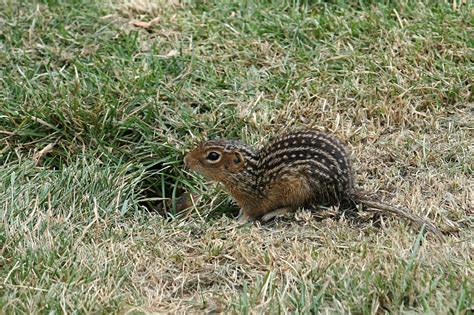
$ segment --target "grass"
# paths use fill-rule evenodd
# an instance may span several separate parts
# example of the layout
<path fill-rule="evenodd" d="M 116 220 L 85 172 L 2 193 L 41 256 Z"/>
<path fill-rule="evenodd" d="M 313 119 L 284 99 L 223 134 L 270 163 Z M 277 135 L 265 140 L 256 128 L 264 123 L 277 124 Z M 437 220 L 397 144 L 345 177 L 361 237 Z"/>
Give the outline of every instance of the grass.
<path fill-rule="evenodd" d="M 354 1 L 124 1 L 0 1 L 0 8 L 0 271 L 1 313 L 60 312 L 157 312 L 318 313 L 440 313 L 469 314 L 474 308 L 473 214 L 473 148 L 472 144 L 474 55 L 473 8 L 468 2 Z M 351 150 L 360 187 L 432 220 L 449 234 L 445 243 L 422 235 L 404 221 L 385 216 L 380 223 L 354 223 L 343 218 L 319 218 L 306 210 L 267 225 L 237 226 L 233 217 L 237 211 L 219 186 L 204 182 L 202 178 L 183 170 L 182 155 L 201 139 L 218 137 L 239 138 L 259 146 L 275 134 L 301 127 L 331 130 L 347 142 Z M 192 210 L 177 214 L 172 201 L 186 191 L 199 195 Z M 145 28 L 129 23 L 154 21 Z"/>

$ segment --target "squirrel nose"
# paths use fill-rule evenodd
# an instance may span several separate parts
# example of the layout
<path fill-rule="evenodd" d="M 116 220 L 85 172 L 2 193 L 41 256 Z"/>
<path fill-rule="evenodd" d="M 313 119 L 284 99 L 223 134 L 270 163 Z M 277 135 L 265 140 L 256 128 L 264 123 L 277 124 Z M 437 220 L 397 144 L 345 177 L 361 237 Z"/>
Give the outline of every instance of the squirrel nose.
<path fill-rule="evenodd" d="M 189 163 L 190 163 L 188 154 L 186 154 L 184 158 L 184 165 L 187 169 L 188 168 L 190 167 Z"/>

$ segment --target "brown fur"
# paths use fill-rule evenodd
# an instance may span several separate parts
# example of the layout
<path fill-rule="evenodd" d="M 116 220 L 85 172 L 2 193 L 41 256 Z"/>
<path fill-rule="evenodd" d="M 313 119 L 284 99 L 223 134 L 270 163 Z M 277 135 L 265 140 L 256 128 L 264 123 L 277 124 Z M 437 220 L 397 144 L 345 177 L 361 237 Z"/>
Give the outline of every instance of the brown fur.
<path fill-rule="evenodd" d="M 278 137 L 258 152 L 251 147 L 237 141 L 227 140 L 213 140 L 200 145 L 185 156 L 185 165 L 209 179 L 222 183 L 240 206 L 241 210 L 239 221 L 243 223 L 260 217 L 265 221 L 277 215 L 291 211 L 308 204 L 319 205 L 346 205 L 353 206 L 359 203 L 369 208 L 374 208 L 399 215 L 427 228 L 442 239 L 442 234 L 434 225 L 419 217 L 402 209 L 371 200 L 355 190 L 351 162 L 343 144 L 333 135 L 310 130 L 291 133 Z M 215 158 L 209 157 L 211 151 Z"/>

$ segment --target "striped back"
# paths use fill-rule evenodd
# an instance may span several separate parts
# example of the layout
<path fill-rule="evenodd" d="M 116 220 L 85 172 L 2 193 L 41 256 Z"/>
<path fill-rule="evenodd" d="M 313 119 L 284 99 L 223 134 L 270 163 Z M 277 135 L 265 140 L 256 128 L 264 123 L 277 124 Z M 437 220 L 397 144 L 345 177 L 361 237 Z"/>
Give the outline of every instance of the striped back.
<path fill-rule="evenodd" d="M 353 189 L 353 181 L 352 166 L 345 147 L 343 143 L 334 135 L 313 130 L 305 130 L 291 133 L 280 136 L 274 139 L 266 146 L 261 150 L 258 168 L 261 172 L 258 181 L 258 185 L 264 187 L 270 186 L 280 178 L 287 174 L 299 174 L 306 177 L 315 189 L 324 191 L 326 186 L 336 190 L 341 193 L 350 193 Z"/>

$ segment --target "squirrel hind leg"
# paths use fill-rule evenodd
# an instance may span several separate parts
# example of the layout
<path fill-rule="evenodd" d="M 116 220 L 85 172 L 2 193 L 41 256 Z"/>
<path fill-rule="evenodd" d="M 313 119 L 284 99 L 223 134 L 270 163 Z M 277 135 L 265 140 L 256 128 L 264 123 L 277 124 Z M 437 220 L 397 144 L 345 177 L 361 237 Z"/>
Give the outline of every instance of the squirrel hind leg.
<path fill-rule="evenodd" d="M 294 210 L 294 208 L 288 207 L 282 207 L 284 208 L 280 208 L 267 213 L 261 217 L 261 221 L 266 222 L 267 222 L 276 217 L 279 216 L 283 215 L 287 213 L 295 211 Z"/>

